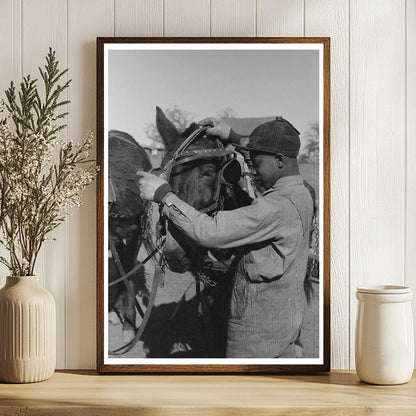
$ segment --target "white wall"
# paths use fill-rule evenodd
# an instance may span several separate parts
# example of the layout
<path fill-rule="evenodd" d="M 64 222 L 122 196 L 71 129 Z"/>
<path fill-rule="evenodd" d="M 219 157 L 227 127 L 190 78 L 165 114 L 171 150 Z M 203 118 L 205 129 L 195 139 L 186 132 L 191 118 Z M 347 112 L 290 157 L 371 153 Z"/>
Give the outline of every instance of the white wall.
<path fill-rule="evenodd" d="M 354 366 L 354 330 L 356 311 L 355 289 L 359 285 L 386 282 L 416 286 L 416 0 L 80 0 L 0 0 L 0 91 L 4 91 L 11 79 L 18 81 L 23 74 L 36 72 L 50 45 L 55 49 L 63 67 L 69 67 L 69 77 L 73 79 L 68 95 L 70 100 L 67 135 L 78 140 L 90 129 L 95 131 L 95 37 L 100 36 L 331 36 L 331 180 L 332 184 L 331 229 L 331 319 L 332 369 L 348 369 Z M 42 282 L 55 295 L 58 317 L 58 368 L 95 368 L 95 291 L 96 279 L 95 188 L 95 184 L 86 193 L 83 207 L 55 232 L 56 241 L 46 243 L 39 261 L 37 272 Z M 2 284 L 7 270 L 1 269 Z"/>

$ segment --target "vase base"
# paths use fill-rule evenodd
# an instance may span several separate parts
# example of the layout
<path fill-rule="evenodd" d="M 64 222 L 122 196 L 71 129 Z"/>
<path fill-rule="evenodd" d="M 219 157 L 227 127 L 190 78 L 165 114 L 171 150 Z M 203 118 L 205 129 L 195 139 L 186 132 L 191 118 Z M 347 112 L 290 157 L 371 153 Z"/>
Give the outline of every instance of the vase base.
<path fill-rule="evenodd" d="M 16 359 L 14 360 L 0 360 L 0 382 L 21 384 L 26 383 L 33 383 L 47 380 L 53 376 L 55 368 L 55 362 L 51 362 L 51 360 L 41 359 L 28 360 L 20 359 Z"/>

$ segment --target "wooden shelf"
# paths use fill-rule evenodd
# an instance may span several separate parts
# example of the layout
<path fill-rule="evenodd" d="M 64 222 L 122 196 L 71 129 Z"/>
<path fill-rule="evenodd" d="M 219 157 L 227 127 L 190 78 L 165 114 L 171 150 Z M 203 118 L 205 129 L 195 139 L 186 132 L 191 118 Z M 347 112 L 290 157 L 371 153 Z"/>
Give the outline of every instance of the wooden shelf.
<path fill-rule="evenodd" d="M 44 382 L 31 384 L 0 384 L 0 415 L 75 415 L 79 416 L 93 414 L 122 416 L 131 414 L 140 415 L 276 415 L 359 415 L 367 414 L 388 415 L 416 415 L 416 376 L 407 384 L 396 386 L 375 386 L 361 383 L 354 372 L 334 372 L 322 375 L 297 375 L 221 376 L 119 375 L 98 375 L 92 371 L 58 371 L 51 379 Z"/>

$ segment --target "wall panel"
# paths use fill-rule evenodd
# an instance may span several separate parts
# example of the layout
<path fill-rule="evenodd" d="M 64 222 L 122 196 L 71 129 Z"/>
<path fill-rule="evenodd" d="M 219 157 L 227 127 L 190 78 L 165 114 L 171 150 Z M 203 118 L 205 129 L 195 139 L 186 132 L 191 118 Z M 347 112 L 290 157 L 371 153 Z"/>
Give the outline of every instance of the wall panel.
<path fill-rule="evenodd" d="M 12 80 L 16 83 L 20 82 L 21 72 L 21 0 L 1 0 L 0 3 L 1 10 L 0 17 L 0 95 L 1 99 L 5 98 L 4 90 L 8 88 Z"/>
<path fill-rule="evenodd" d="M 251 37 L 256 35 L 256 0 L 211 0 L 211 36 L 218 37 L 224 36 L 245 37 Z"/>
<path fill-rule="evenodd" d="M 257 36 L 262 37 L 275 37 L 298 36 L 304 36 L 304 0 L 294 0 L 290 1 L 282 0 L 257 0 Z"/>
<path fill-rule="evenodd" d="M 203 37 L 210 36 L 210 0 L 165 0 L 164 5 L 164 36 L 194 37 Z"/>
<path fill-rule="evenodd" d="M 22 50 L 23 62 L 22 67 L 23 75 L 31 74 L 35 78 L 40 78 L 38 67 L 44 66 L 49 46 L 56 51 L 56 56 L 60 63 L 60 70 L 67 68 L 67 29 L 66 0 L 39 0 L 35 2 L 28 0 L 23 0 L 22 7 Z M 64 223 L 49 235 L 49 240 L 45 241 L 41 250 L 35 273 L 39 276 L 40 283 L 51 292 L 55 299 L 57 311 L 57 368 L 64 368 L 66 360 L 66 305 L 66 295 L 65 290 L 66 286 L 68 257 L 71 251 L 68 245 L 68 224 Z M 67 135 L 67 129 L 60 132 L 63 138 Z M 67 98 L 65 93 L 61 98 Z M 57 241 L 51 241 L 54 237 Z"/>
<path fill-rule="evenodd" d="M 349 129 L 349 27 L 349 16 L 348 3 L 344 0 L 306 0 L 305 7 L 305 36 L 316 36 L 331 37 L 331 192 L 331 321 L 331 368 L 348 368 L 349 364 L 349 271 Z"/>
<path fill-rule="evenodd" d="M 405 238 L 405 41 L 404 33 L 405 13 L 405 2 L 393 0 L 380 2 L 375 0 L 363 1 L 351 0 L 350 31 L 351 40 L 350 117 L 350 196 L 350 290 L 351 302 L 350 365 L 354 368 L 354 340 L 356 309 L 355 291 L 357 286 L 386 283 L 404 284 Z"/>
<path fill-rule="evenodd" d="M 115 0 L 115 36 L 155 36 L 153 37 L 163 36 L 163 0 Z"/>
<path fill-rule="evenodd" d="M 96 257 L 96 188 L 95 182 L 84 191 L 82 208 L 75 210 L 73 214 L 68 220 L 68 243 L 69 249 L 67 261 L 67 319 L 66 323 L 67 341 L 67 368 L 94 368 L 96 364 Z M 91 131 L 95 132 L 96 120 L 96 36 L 112 36 L 114 32 L 114 0 L 68 0 L 68 63 L 72 80 L 69 92 L 69 124 L 68 133 L 70 138 L 75 142 L 79 142 Z M 95 156 L 95 150 L 91 157 Z"/>

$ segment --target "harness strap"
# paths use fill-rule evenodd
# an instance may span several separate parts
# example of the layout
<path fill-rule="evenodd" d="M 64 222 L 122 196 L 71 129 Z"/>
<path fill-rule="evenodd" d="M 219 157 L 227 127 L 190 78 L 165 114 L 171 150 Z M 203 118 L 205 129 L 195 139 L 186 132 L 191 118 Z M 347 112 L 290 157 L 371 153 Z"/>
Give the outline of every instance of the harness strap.
<path fill-rule="evenodd" d="M 126 322 L 135 330 L 133 331 L 137 331 L 137 327 L 136 327 L 135 323 L 126 316 L 124 319 L 124 322 L 122 323 Z"/>
<path fill-rule="evenodd" d="M 187 151 L 180 154 L 174 161 L 174 165 L 177 166 L 183 164 L 188 163 L 195 160 L 199 160 L 203 158 L 203 157 L 210 158 L 222 157 L 235 154 L 235 152 L 231 150 L 213 149 L 196 149 L 198 150 Z"/>
<path fill-rule="evenodd" d="M 199 135 L 204 134 L 209 127 L 200 127 L 200 128 L 196 130 L 188 136 L 188 137 L 178 148 L 175 152 L 173 156 L 173 160 L 174 159 L 186 149 Z"/>
<path fill-rule="evenodd" d="M 155 269 L 151 292 L 147 308 L 142 321 L 138 330 L 134 338 L 127 344 L 113 351 L 109 351 L 111 355 L 122 355 L 130 351 L 136 344 L 143 334 L 148 322 L 153 307 L 157 292 L 159 286 L 163 276 L 162 269 L 158 266 L 156 266 Z"/>
<path fill-rule="evenodd" d="M 122 265 L 117 251 L 113 240 L 109 235 L 109 239 L 110 249 L 112 253 L 114 261 L 118 270 L 120 275 L 125 275 L 124 269 Z M 123 282 L 131 298 L 135 300 L 135 295 L 133 290 L 129 283 L 124 279 L 122 279 Z M 139 314 L 141 309 L 140 307 L 139 312 Z"/>
<path fill-rule="evenodd" d="M 119 283 L 123 281 L 135 273 L 135 272 L 144 267 L 144 266 L 160 249 L 160 247 L 156 247 L 143 261 L 144 262 L 140 262 L 128 272 L 126 274 L 122 268 L 121 263 L 117 263 L 116 259 L 115 261 L 117 265 L 119 264 L 121 268 L 122 272 L 120 277 L 113 281 L 108 284 L 109 288 L 110 287 Z M 112 254 L 115 259 L 117 256 L 118 261 L 119 261 L 117 252 L 116 252 Z M 110 248 L 113 253 L 113 249 L 111 247 L 111 241 L 110 244 Z M 163 239 L 162 244 L 165 243 Z M 114 245 L 114 249 L 115 251 L 115 246 Z"/>
<path fill-rule="evenodd" d="M 124 278 L 119 281 L 123 282 L 131 298 L 134 299 L 134 304 L 142 319 L 144 314 L 142 309 L 137 299 L 133 289 L 126 280 L 127 275 L 131 276 L 131 270 L 129 273 L 125 273 L 122 265 L 115 245 L 113 240 L 110 236 L 108 239 L 110 243 L 110 249 L 113 256 L 114 262 L 116 264 L 118 271 Z M 134 329 L 137 326 L 132 325 Z M 110 283 L 109 286 L 113 286 Z"/>

